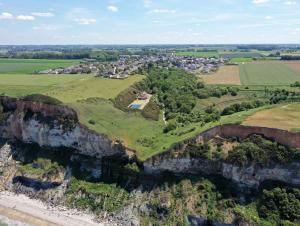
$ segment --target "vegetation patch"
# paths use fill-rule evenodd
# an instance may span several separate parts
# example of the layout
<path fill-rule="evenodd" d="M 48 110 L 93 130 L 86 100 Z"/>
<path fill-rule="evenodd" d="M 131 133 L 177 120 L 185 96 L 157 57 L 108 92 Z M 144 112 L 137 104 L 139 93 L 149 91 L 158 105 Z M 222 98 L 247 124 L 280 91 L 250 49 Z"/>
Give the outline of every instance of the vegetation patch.
<path fill-rule="evenodd" d="M 244 166 L 251 164 L 257 164 L 263 166 L 273 162 L 280 163 L 284 163 L 289 162 L 293 160 L 300 160 L 300 152 L 289 148 L 272 141 L 266 139 L 261 136 L 257 135 L 252 135 L 252 136 L 244 140 L 238 145 L 236 146 L 230 151 L 226 160 L 231 163 Z"/>
<path fill-rule="evenodd" d="M 22 100 L 35 102 L 41 103 L 53 105 L 58 105 L 62 104 L 62 102 L 55 98 L 40 94 L 30 94 L 32 95 L 28 95 L 22 98 L 24 99 Z"/>
<path fill-rule="evenodd" d="M 149 119 L 153 120 L 158 121 L 160 116 L 160 109 L 156 102 L 152 100 L 150 100 L 150 101 L 145 107 L 142 111 L 142 115 L 147 119 Z"/>
<path fill-rule="evenodd" d="M 64 168 L 61 166 L 56 162 L 52 162 L 52 161 L 48 159 L 38 158 L 38 159 L 34 161 L 31 163 L 23 165 L 20 166 L 19 169 L 22 175 L 31 178 L 44 181 L 44 180 L 48 180 L 50 179 L 55 180 L 62 181 L 64 177 Z"/>
<path fill-rule="evenodd" d="M 114 184 L 98 183 L 92 183 L 72 178 L 71 182 L 67 190 L 67 204 L 72 207 L 79 209 L 84 210 L 88 209 L 96 213 L 104 212 L 105 211 L 109 213 L 117 212 L 119 210 L 125 205 L 129 198 L 129 195 L 127 191 L 121 188 Z"/>

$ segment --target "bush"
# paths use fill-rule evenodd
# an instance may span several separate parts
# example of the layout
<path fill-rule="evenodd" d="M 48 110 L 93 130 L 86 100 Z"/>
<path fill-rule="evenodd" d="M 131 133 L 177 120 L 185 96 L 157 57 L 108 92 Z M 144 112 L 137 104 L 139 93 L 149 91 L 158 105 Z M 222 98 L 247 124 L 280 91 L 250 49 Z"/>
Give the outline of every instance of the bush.
<path fill-rule="evenodd" d="M 164 128 L 163 132 L 166 133 L 170 132 L 171 131 L 176 129 L 177 127 L 176 123 L 170 123 Z"/>
<path fill-rule="evenodd" d="M 92 119 L 88 121 L 89 124 L 94 125 L 97 123 Z"/>
<path fill-rule="evenodd" d="M 284 163 L 293 160 L 297 158 L 297 152 L 294 150 L 288 148 L 277 143 L 266 139 L 261 136 L 257 135 L 252 135 L 252 136 L 242 141 L 238 146 L 234 147 L 232 151 L 230 151 L 227 160 L 232 163 L 244 166 L 252 163 L 262 165 L 267 164 L 273 161 L 273 162 Z"/>
<path fill-rule="evenodd" d="M 257 100 L 256 101 L 248 102 L 237 103 L 227 107 L 223 109 L 222 113 L 220 113 L 224 116 L 225 115 L 230 115 L 239 112 L 252 109 L 255 108 L 257 108 L 264 105 L 264 102 Z"/>
<path fill-rule="evenodd" d="M 260 216 L 264 218 L 279 219 L 294 221 L 296 220 L 300 220 L 300 199 L 299 195 L 300 191 L 299 189 L 290 189 L 280 188 L 278 187 L 271 190 L 264 190 L 262 198 L 260 202 L 259 208 L 258 208 Z"/>
<path fill-rule="evenodd" d="M 144 118 L 153 120 L 158 121 L 159 119 L 160 113 L 160 109 L 159 107 L 155 102 L 151 100 L 145 107 L 142 112 L 142 114 L 144 117 Z"/>

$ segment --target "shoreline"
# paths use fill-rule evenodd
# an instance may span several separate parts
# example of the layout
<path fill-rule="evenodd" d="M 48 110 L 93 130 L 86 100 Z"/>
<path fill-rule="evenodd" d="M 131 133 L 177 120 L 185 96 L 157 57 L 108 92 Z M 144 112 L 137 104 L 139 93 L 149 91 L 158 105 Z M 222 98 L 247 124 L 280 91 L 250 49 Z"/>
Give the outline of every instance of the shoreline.
<path fill-rule="evenodd" d="M 81 213 L 75 210 L 69 210 L 64 207 L 55 207 L 49 206 L 45 203 L 39 200 L 32 199 L 22 194 L 18 195 L 11 192 L 3 191 L 0 194 L 0 215 L 4 216 L 10 220 L 24 223 L 24 225 L 42 226 L 72 226 L 76 225 L 81 226 L 99 226 L 116 225 L 112 222 L 98 223 L 93 220 L 94 218 L 92 215 Z"/>

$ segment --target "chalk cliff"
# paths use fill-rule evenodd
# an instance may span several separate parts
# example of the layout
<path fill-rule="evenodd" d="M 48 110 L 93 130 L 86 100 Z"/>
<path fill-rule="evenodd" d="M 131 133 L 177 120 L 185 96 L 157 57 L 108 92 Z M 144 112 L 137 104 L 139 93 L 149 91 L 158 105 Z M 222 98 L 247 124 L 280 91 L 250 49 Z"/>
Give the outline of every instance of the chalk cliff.
<path fill-rule="evenodd" d="M 0 124 L 0 137 L 8 139 L 17 139 L 27 143 L 36 143 L 42 146 L 71 148 L 76 150 L 81 154 L 100 158 L 104 156 L 119 155 L 125 155 L 126 148 L 122 144 L 110 139 L 105 135 L 94 132 L 78 122 L 77 113 L 73 110 L 64 106 L 46 104 L 20 100 L 6 97 L 0 97 L 0 103 L 8 116 L 4 123 Z"/>

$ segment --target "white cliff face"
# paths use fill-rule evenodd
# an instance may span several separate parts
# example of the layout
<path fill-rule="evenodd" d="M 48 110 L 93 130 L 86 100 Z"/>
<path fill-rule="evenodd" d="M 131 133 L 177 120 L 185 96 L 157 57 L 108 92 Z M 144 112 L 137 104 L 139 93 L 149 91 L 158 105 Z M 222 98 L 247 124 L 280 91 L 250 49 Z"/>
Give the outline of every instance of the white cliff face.
<path fill-rule="evenodd" d="M 261 182 L 269 180 L 273 180 L 291 184 L 296 186 L 300 186 L 300 163 L 294 162 L 282 165 L 278 164 L 271 166 L 261 167 L 257 167 L 253 166 L 245 167 L 234 166 L 229 164 L 223 163 L 222 166 L 222 174 L 225 178 L 233 180 L 234 182 L 241 183 L 249 187 L 258 187 Z"/>
<path fill-rule="evenodd" d="M 204 159 L 194 159 L 186 157 L 182 158 L 178 157 L 162 156 L 160 158 L 156 157 L 149 160 L 144 163 L 144 168 L 147 173 L 159 173 L 165 171 L 176 173 L 180 173 L 201 174 L 205 175 L 214 174 L 218 174 L 237 183 L 239 185 L 251 188 L 256 188 L 263 182 L 269 180 L 278 181 L 290 184 L 296 186 L 300 186 L 300 162 L 293 162 L 285 164 L 277 164 L 265 166 L 264 167 L 254 166 L 253 165 L 246 167 L 235 166 L 231 164 L 225 163 L 221 161 L 216 161 Z"/>
<path fill-rule="evenodd" d="M 184 158 L 179 158 L 177 157 L 171 158 L 167 157 L 169 158 L 163 158 L 157 159 L 159 158 L 152 159 L 145 162 L 144 163 L 144 169 L 146 173 L 155 173 L 157 174 L 163 171 L 167 171 L 175 173 L 186 173 L 197 174 L 201 172 L 201 173 L 206 174 L 214 174 L 218 173 L 221 169 L 221 163 L 217 161 L 215 161 L 204 159 L 194 159 L 186 157 Z"/>
<path fill-rule="evenodd" d="M 24 120 L 22 114 L 17 115 L 12 115 L 4 126 L 0 129 L 0 133 L 3 138 L 15 138 L 27 143 L 36 143 L 41 146 L 58 147 L 63 147 L 76 149 L 81 154 L 98 157 L 109 156 L 119 154 L 125 154 L 125 148 L 120 144 L 112 141 L 104 135 L 98 134 L 90 130 L 78 123 L 77 122 L 73 128 L 65 129 L 57 122 L 53 121 L 51 126 L 45 123 L 42 123 L 34 119 Z"/>

